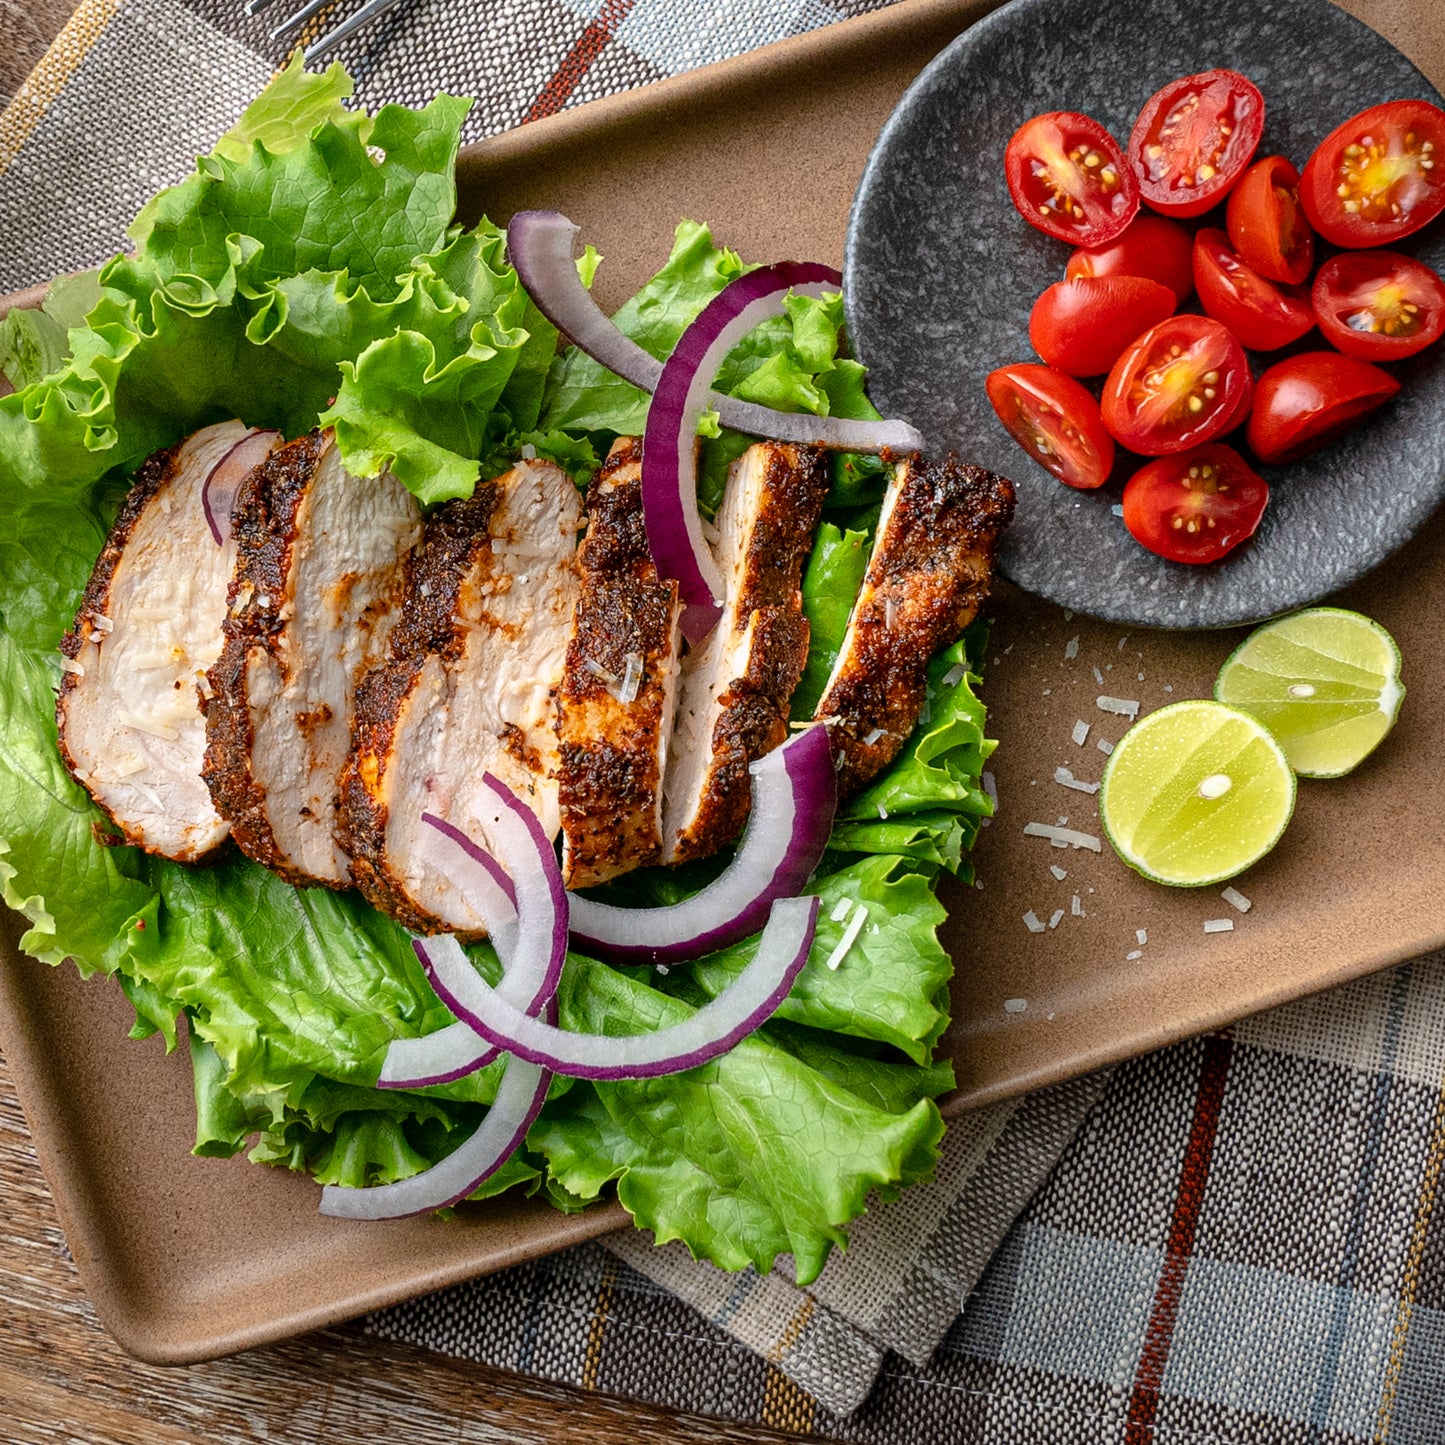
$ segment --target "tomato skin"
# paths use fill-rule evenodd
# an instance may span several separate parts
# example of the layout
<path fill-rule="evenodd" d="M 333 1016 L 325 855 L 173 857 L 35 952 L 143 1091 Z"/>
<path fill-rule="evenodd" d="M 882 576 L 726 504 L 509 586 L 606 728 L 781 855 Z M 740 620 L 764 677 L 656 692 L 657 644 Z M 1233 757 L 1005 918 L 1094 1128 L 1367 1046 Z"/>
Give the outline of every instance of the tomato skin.
<path fill-rule="evenodd" d="M 1140 209 L 1137 186 L 1117 143 L 1096 120 L 1074 112 L 1051 112 L 1031 118 L 1013 134 L 1005 150 L 1005 170 L 1008 189 L 1016 209 L 1031 226 L 1073 245 L 1102 245 L 1120 235 Z"/>
<path fill-rule="evenodd" d="M 1250 166 L 1227 198 L 1226 227 L 1231 244 L 1245 263 L 1261 276 L 1272 281 L 1298 285 L 1308 278 L 1314 259 L 1314 235 L 1299 203 L 1300 174 L 1284 156 L 1269 156 Z"/>
<path fill-rule="evenodd" d="M 1269 486 L 1231 446 L 1215 443 L 1151 462 L 1139 470 L 1126 484 L 1123 495 L 1123 520 L 1131 535 L 1149 550 L 1174 562 L 1203 565 L 1218 560 L 1255 533 L 1268 502 Z"/>
<path fill-rule="evenodd" d="M 1250 162 L 1263 131 L 1265 108 L 1262 94 L 1249 79 L 1231 70 L 1217 69 L 1177 79 L 1159 90 L 1144 106 L 1128 140 L 1128 161 L 1144 203 L 1177 219 L 1197 216 L 1221 201 Z"/>
<path fill-rule="evenodd" d="M 988 397 L 1004 426 L 1026 452 L 1064 484 L 1079 489 L 1096 489 L 1105 482 L 1114 463 L 1115 444 L 1101 421 L 1098 402 L 1076 379 L 1035 363 L 1021 363 L 994 370 L 985 381 Z"/>
<path fill-rule="evenodd" d="M 1259 275 L 1230 248 L 1225 232 L 1205 227 L 1195 235 L 1193 258 L 1196 289 L 1205 312 L 1226 326 L 1244 346 L 1254 350 L 1272 350 L 1286 345 L 1306 334 L 1316 322 L 1307 289 L 1280 285 Z"/>
<path fill-rule="evenodd" d="M 1247 432 L 1249 445 L 1264 462 L 1291 462 L 1327 444 L 1394 396 L 1400 389 L 1401 382 L 1370 363 L 1331 351 L 1305 352 L 1285 359 L 1268 368 L 1258 380 Z"/>
<path fill-rule="evenodd" d="M 1370 107 L 1340 125 L 1322 140 L 1304 166 L 1299 197 L 1311 225 L 1326 240 L 1345 249 L 1384 246 L 1418 230 L 1445 209 L 1445 169 L 1438 162 L 1445 157 L 1445 112 L 1425 100 L 1393 101 Z"/>
<path fill-rule="evenodd" d="M 1345 251 L 1324 264 L 1314 282 L 1313 300 L 1320 328 L 1325 339 L 1346 355 L 1372 361 L 1400 360 L 1423 350 L 1445 333 L 1445 280 L 1422 262 L 1393 251 Z"/>
<path fill-rule="evenodd" d="M 1193 292 L 1192 240 L 1188 230 L 1159 215 L 1140 213 L 1116 240 L 1101 247 L 1076 249 L 1070 257 L 1066 269 L 1066 280 L 1121 275 L 1147 278 L 1169 287 L 1181 304 Z"/>
<path fill-rule="evenodd" d="M 1227 328 L 1212 318 L 1187 314 L 1170 317 L 1149 330 L 1118 358 L 1104 385 L 1101 414 L 1105 425 L 1118 443 L 1145 456 L 1161 456 L 1183 451 L 1217 438 L 1241 423 L 1249 406 L 1253 382 L 1241 344 Z"/>
<path fill-rule="evenodd" d="M 1147 329 L 1175 312 L 1175 295 L 1168 287 L 1144 278 L 1119 276 L 1061 281 L 1045 289 L 1032 308 L 1029 325 L 1030 341 L 1043 360 L 1054 368 L 1079 377 L 1105 374 L 1126 346 Z"/>

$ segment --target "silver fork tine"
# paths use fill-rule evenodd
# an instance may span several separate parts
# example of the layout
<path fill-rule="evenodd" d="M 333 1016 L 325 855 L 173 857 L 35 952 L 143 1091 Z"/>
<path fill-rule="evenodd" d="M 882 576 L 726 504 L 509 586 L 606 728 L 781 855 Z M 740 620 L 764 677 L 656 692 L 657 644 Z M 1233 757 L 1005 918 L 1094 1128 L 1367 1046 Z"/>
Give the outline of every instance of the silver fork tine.
<path fill-rule="evenodd" d="M 244 9 L 244 13 L 248 16 L 254 16 L 271 4 L 274 0 L 247 0 Z"/>
<path fill-rule="evenodd" d="M 332 0 L 307 0 L 306 4 L 278 24 L 270 33 L 272 39 L 279 39 L 290 31 L 299 27 L 329 4 Z M 272 0 L 258 0 L 262 4 L 269 4 Z"/>
<path fill-rule="evenodd" d="M 366 4 L 312 44 L 304 53 L 304 59 L 308 62 L 332 49 L 341 42 L 398 4 L 401 0 L 367 0 Z M 319 9 L 326 0 L 316 0 L 315 8 Z"/>

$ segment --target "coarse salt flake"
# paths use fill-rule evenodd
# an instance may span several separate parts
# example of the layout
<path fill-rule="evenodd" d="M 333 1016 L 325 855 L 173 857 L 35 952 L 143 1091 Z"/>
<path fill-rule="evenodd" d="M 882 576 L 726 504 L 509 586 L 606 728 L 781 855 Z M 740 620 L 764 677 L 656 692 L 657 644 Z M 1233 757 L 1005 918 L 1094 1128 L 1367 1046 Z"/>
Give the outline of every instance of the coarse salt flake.
<path fill-rule="evenodd" d="M 944 674 L 940 680 L 942 687 L 950 689 L 956 687 L 968 673 L 964 664 L 960 663 L 954 665 Z"/>
<path fill-rule="evenodd" d="M 1078 656 L 1080 639 L 1077 635 L 1068 641 L 1066 645 L 1064 654 L 1065 660 L 1073 660 Z"/>
<path fill-rule="evenodd" d="M 889 815 L 886 806 L 880 802 L 877 806 L 877 810 L 880 820 L 887 820 Z"/>
<path fill-rule="evenodd" d="M 1056 864 L 1050 866 L 1050 871 L 1057 881 L 1061 881 L 1065 880 L 1067 876 L 1067 871 Z"/>
<path fill-rule="evenodd" d="M 1102 851 L 1100 839 L 1096 836 L 1075 830 L 1030 821 L 1023 829 L 1024 835 L 1048 838 L 1054 844 L 1061 847 L 1086 848 L 1097 853 Z"/>
<path fill-rule="evenodd" d="M 1090 730 L 1090 726 L 1085 720 L 1076 720 L 1072 730 L 1072 740 L 1075 745 L 1081 746 L 1086 743 Z"/>
<path fill-rule="evenodd" d="M 1099 791 L 1101 783 L 1090 783 L 1075 778 L 1067 767 L 1059 766 L 1054 773 L 1054 781 L 1064 787 L 1088 794 L 1093 794 Z"/>
<path fill-rule="evenodd" d="M 1096 705 L 1100 710 L 1111 714 L 1128 717 L 1131 721 L 1137 718 L 1141 703 L 1137 700 L 1121 698 L 1105 694 L 1096 697 Z"/>
<path fill-rule="evenodd" d="M 1027 1007 L 1027 1000 L 1024 998 L 1012 998 L 1004 1001 L 1004 1011 L 1011 1013 L 1022 1013 L 1026 1011 Z"/>
<path fill-rule="evenodd" d="M 1252 901 L 1232 886 L 1222 890 L 1221 897 L 1239 912 L 1244 913 L 1248 912 L 1252 905 Z"/>
<path fill-rule="evenodd" d="M 1148 939 L 1147 930 L 1143 929 L 1136 929 L 1136 941 L 1141 945 L 1147 944 Z"/>
<path fill-rule="evenodd" d="M 1229 918 L 1206 920 L 1203 925 L 1203 930 L 1206 934 L 1210 934 L 1234 931 L 1234 921 Z"/>
<path fill-rule="evenodd" d="M 1061 908 L 1054 911 L 1050 918 L 1048 926 L 1051 930 L 1056 928 L 1062 920 L 1065 915 L 1065 911 Z"/>
<path fill-rule="evenodd" d="M 1122 504 L 1115 504 L 1111 507 L 1111 511 L 1114 516 L 1122 518 L 1123 516 L 1123 508 Z"/>
<path fill-rule="evenodd" d="M 1045 931 L 1045 926 L 1032 909 L 1023 914 L 1023 922 L 1030 933 L 1041 933 Z"/>
<path fill-rule="evenodd" d="M 1104 675 L 1096 665 L 1092 670 L 1097 685 L 1102 686 L 1104 683 Z"/>
<path fill-rule="evenodd" d="M 1106 739 L 1101 738 L 1096 741 L 1097 749 L 1106 756 L 1111 755 L 1114 749 L 1114 745 Z"/>
<path fill-rule="evenodd" d="M 1080 895 L 1076 894 L 1072 896 L 1071 905 L 1071 912 L 1073 916 L 1080 917 L 1086 916 L 1082 905 L 1082 901 Z"/>

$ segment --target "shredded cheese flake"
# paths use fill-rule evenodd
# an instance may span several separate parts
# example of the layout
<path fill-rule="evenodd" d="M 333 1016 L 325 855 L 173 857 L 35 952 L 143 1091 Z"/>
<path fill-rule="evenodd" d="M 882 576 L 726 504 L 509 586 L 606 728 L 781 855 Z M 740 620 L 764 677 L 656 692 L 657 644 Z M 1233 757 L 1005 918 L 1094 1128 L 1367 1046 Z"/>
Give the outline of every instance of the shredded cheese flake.
<path fill-rule="evenodd" d="M 966 675 L 967 671 L 965 665 L 960 663 L 953 666 L 944 674 L 940 680 L 942 687 L 951 689 L 957 686 Z"/>
<path fill-rule="evenodd" d="M 847 954 L 854 945 L 868 918 L 868 910 L 866 905 L 860 901 L 839 942 L 826 959 L 825 965 L 829 970 L 836 971 Z"/>
<path fill-rule="evenodd" d="M 1100 783 L 1089 783 L 1075 778 L 1067 767 L 1059 766 L 1054 773 L 1054 781 L 1064 787 L 1091 795 L 1097 793 L 1101 787 Z"/>
<path fill-rule="evenodd" d="M 121 725 L 136 731 L 168 741 L 177 740 L 179 735 L 174 729 L 168 726 L 153 724 L 147 720 L 132 716 L 127 716 L 120 719 Z"/>
<path fill-rule="evenodd" d="M 1228 918 L 1206 920 L 1203 925 L 1203 930 L 1206 934 L 1210 934 L 1234 931 L 1235 925 L 1233 919 Z"/>
<path fill-rule="evenodd" d="M 582 664 L 584 670 L 594 677 L 611 687 L 615 687 L 620 681 L 617 675 L 592 658 L 585 658 Z"/>
<path fill-rule="evenodd" d="M 1136 700 L 1121 698 L 1103 694 L 1096 697 L 1096 705 L 1100 710 L 1111 714 L 1128 717 L 1131 721 L 1137 718 L 1140 708 L 1140 702 Z"/>
<path fill-rule="evenodd" d="M 832 921 L 837 922 L 843 921 L 853 909 L 853 900 L 848 898 L 842 898 L 834 907 L 829 916 Z"/>
<path fill-rule="evenodd" d="M 1252 906 L 1252 901 L 1232 886 L 1224 889 L 1220 896 L 1240 913 L 1247 913 Z"/>
<path fill-rule="evenodd" d="M 124 779 L 142 771 L 148 766 L 145 759 L 137 757 L 116 765 L 113 770 L 114 776 L 118 779 Z"/>
<path fill-rule="evenodd" d="M 643 670 L 643 660 L 640 654 L 630 651 L 626 657 L 625 672 L 616 696 L 619 702 L 626 705 L 635 701 L 639 693 Z"/>
<path fill-rule="evenodd" d="M 872 746 L 886 735 L 886 730 L 881 728 L 875 727 L 861 739 L 863 746 Z"/>
<path fill-rule="evenodd" d="M 1086 848 L 1097 853 L 1102 853 L 1101 840 L 1096 836 L 1075 830 L 1031 821 L 1023 827 L 1024 835 L 1047 838 L 1058 847 Z"/>
<path fill-rule="evenodd" d="M 889 815 L 887 810 L 884 804 L 880 803 L 877 806 L 877 810 L 880 820 L 886 820 Z"/>
<path fill-rule="evenodd" d="M 106 636 L 114 631 L 114 623 L 112 619 L 104 614 L 95 611 L 91 616 L 94 631 Z"/>
<path fill-rule="evenodd" d="M 61 670 L 66 673 L 81 677 L 85 677 L 85 667 L 77 661 L 63 655 L 59 659 Z"/>

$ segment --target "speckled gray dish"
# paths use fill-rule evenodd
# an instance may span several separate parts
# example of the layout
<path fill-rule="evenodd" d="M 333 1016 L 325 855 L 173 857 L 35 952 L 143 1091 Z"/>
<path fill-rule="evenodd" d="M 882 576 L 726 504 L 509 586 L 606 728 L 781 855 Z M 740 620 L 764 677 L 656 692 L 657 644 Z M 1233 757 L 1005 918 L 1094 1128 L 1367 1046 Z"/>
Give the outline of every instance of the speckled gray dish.
<path fill-rule="evenodd" d="M 1030 115 L 1051 110 L 1079 110 L 1100 120 L 1123 145 L 1144 101 L 1171 78 L 1219 66 L 1240 70 L 1262 89 L 1268 111 L 1260 155 L 1283 153 L 1302 166 L 1315 144 L 1337 124 L 1368 105 L 1399 97 L 1442 99 L 1420 72 L 1382 37 L 1324 0 L 1015 0 L 966 31 L 921 74 L 887 122 L 868 163 L 851 214 L 845 262 L 845 298 L 853 345 L 870 370 L 870 393 L 886 415 L 901 415 L 922 429 L 936 450 L 952 449 L 1017 481 L 1021 505 L 1001 554 L 1001 569 L 1016 584 L 1077 611 L 1136 625 L 1192 629 L 1250 623 L 1320 599 L 1375 567 L 1418 529 L 1445 495 L 1445 358 L 1438 347 L 1394 368 L 1405 389 L 1381 414 L 1329 447 L 1291 466 L 1260 468 L 1271 484 L 1271 502 L 1256 537 L 1217 564 L 1198 568 L 1166 562 L 1134 543 L 1115 514 L 1123 471 L 1095 493 L 1067 489 L 1025 456 L 1000 425 L 985 396 L 985 376 L 998 365 L 1035 359 L 1026 334 L 1029 309 L 1042 288 L 1062 277 L 1069 248 L 1024 224 L 1007 197 L 1002 158 L 1008 138 Z M 1395 248 L 1445 268 L 1444 219 Z M 1294 349 L 1322 347 L 1317 331 Z"/>

